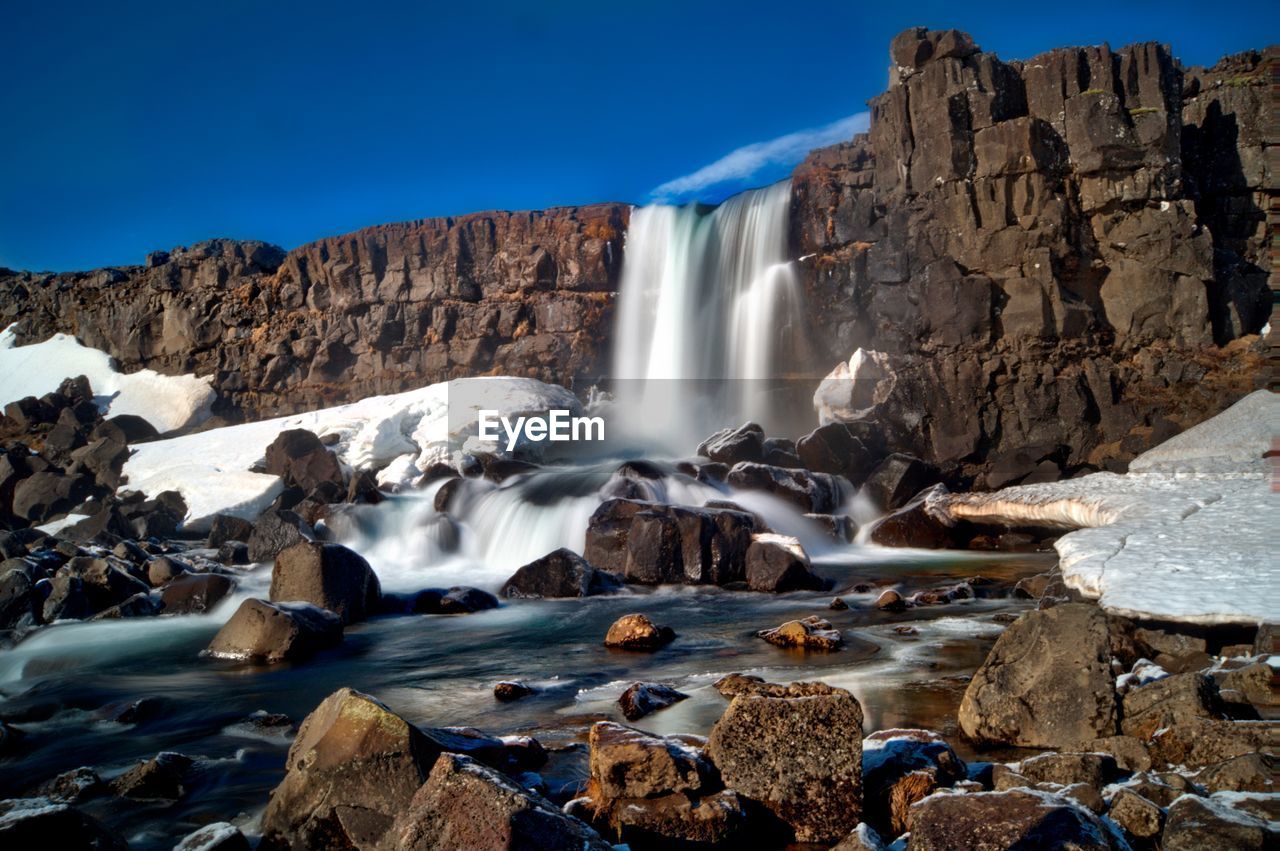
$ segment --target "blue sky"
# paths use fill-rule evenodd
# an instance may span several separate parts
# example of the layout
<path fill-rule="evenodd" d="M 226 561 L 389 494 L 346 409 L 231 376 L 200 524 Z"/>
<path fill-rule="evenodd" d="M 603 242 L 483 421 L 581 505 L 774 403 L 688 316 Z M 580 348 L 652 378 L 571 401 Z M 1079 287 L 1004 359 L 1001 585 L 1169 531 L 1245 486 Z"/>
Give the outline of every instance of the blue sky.
<path fill-rule="evenodd" d="M 987 50 L 1015 59 L 1067 44 L 1156 40 L 1170 43 L 1186 64 L 1210 63 L 1221 55 L 1280 40 L 1280 3 L 1234 0 L 1208 11 L 1203 2 L 1029 4 L 930 2 L 615 2 L 353 3 L 226 0 L 215 2 L 24 3 L 3 0 L 3 48 L 0 52 L 0 266 L 61 270 L 141 262 L 146 252 L 218 236 L 265 239 L 287 247 L 375 223 L 488 209 L 521 209 L 609 200 L 641 202 L 654 198 L 722 197 L 731 190 L 783 177 L 808 142 L 827 142 L 859 126 L 858 112 L 886 85 L 888 40 L 905 26 L 961 27 Z"/>

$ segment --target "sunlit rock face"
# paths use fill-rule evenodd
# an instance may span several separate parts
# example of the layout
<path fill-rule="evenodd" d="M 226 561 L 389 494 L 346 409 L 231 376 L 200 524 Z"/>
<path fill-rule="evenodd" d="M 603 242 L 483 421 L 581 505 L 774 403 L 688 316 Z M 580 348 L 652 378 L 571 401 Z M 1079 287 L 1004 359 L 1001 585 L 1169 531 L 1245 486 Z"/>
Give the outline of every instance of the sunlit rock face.
<path fill-rule="evenodd" d="M 959 484 L 998 487 L 1035 476 L 1119 468 L 1145 449 L 1223 409 L 1252 389 L 1262 374 L 1262 360 L 1250 345 L 1271 312 L 1263 215 L 1268 203 L 1262 168 L 1268 88 L 1259 53 L 1229 57 L 1211 69 L 1183 69 L 1163 45 L 1063 48 L 1025 61 L 1007 62 L 981 50 L 963 33 L 908 30 L 893 40 L 889 90 L 873 101 L 870 133 L 812 153 L 793 175 L 792 235 L 816 345 L 827 347 L 820 375 L 833 370 L 814 404 L 826 418 L 870 418 L 898 425 L 893 447 L 939 463 Z M 856 381 L 853 372 L 875 360 L 875 381 Z"/>

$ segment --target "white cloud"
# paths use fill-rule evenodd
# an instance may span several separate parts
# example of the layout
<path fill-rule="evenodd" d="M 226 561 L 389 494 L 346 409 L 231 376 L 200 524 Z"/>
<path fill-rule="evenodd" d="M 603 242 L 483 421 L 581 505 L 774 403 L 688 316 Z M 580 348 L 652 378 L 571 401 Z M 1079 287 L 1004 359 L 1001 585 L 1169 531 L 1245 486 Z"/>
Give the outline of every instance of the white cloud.
<path fill-rule="evenodd" d="M 767 166 L 796 164 L 812 149 L 848 140 L 855 134 L 866 131 L 869 126 L 869 112 L 860 112 L 824 126 L 797 131 L 769 140 L 746 145 L 691 173 L 663 183 L 650 193 L 651 198 L 657 201 L 675 200 L 723 183 L 748 180 Z"/>

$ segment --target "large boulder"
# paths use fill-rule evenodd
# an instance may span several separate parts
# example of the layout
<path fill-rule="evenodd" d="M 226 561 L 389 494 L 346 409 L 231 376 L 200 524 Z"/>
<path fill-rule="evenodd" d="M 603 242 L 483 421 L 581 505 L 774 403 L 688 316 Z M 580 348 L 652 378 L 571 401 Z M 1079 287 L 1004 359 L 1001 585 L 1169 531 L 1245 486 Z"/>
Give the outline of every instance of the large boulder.
<path fill-rule="evenodd" d="M 968 685 L 957 716 L 963 733 L 976 741 L 1028 747 L 1068 748 L 1116 734 L 1117 710 L 1114 681 L 1110 670 L 1111 650 L 1106 617 L 1098 607 L 1088 604 L 1066 604 L 1025 614 L 1006 629 Z"/>
<path fill-rule="evenodd" d="M 92 475 L 64 475 L 59 472 L 46 471 L 36 473 L 18 482 L 14 489 L 12 511 L 14 515 L 32 523 L 42 523 L 57 515 L 67 513 L 89 495 L 94 485 Z"/>
<path fill-rule="evenodd" d="M 518 569 L 514 575 L 505 582 L 499 592 L 501 596 L 512 598 L 549 598 L 582 597 L 615 592 L 622 589 L 622 584 L 614 574 L 599 570 L 573 551 L 561 548 Z"/>
<path fill-rule="evenodd" d="M 857 700 L 847 691 L 830 687 L 825 693 L 794 697 L 745 692 L 736 696 L 712 730 L 707 751 L 721 773 L 724 785 L 765 808 L 780 822 L 779 826 L 797 842 L 836 843 L 859 823 L 862 809 L 862 710 Z"/>
<path fill-rule="evenodd" d="M 588 825 L 564 813 L 537 794 L 524 789 L 503 775 L 465 756 L 444 752 L 436 761 L 426 781 L 397 812 L 397 817 L 387 833 L 385 847 L 413 851 L 454 851 L 458 849 L 522 849 L 526 851 L 610 851 L 611 847 Z"/>
<path fill-rule="evenodd" d="M 206 652 L 212 657 L 267 663 L 302 660 L 320 650 L 334 646 L 342 641 L 343 623 L 338 615 L 305 603 L 270 603 L 256 599 L 246 599 L 209 644 Z"/>
<path fill-rule="evenodd" d="M 322 847 L 373 847 L 408 807 L 442 750 L 437 743 L 374 698 L 344 687 L 327 697 L 303 722 L 288 753 L 285 777 L 273 791 L 262 821 L 263 839 L 259 849 L 304 849 Z"/>
<path fill-rule="evenodd" d="M 937 793 L 912 806 L 910 814 L 910 837 L 907 843 L 907 851 L 953 851 L 958 848 L 979 851 L 1020 848 L 1030 849 L 1049 848 L 1079 851 L 1117 851 L 1124 847 L 1092 812 L 1068 798 L 1025 789 L 1011 791 L 967 794 Z"/>
<path fill-rule="evenodd" d="M 630 499 L 610 499 L 601 503 L 589 519 L 583 556 L 591 564 L 601 569 L 622 575 L 626 567 L 628 538 L 634 516 L 652 506 L 648 504 Z"/>
<path fill-rule="evenodd" d="M 826 586 L 825 581 L 811 571 L 810 559 L 797 538 L 771 533 L 763 533 L 752 536 L 752 541 L 746 552 L 745 563 L 746 582 L 751 591 L 778 593 L 800 590 L 823 590 Z"/>
<path fill-rule="evenodd" d="M 335 454 L 325 446 L 315 434 L 305 429 L 289 429 L 281 432 L 265 451 L 265 467 L 268 474 L 280 476 L 285 480 L 286 485 L 299 487 L 304 493 L 309 493 L 327 483 L 337 485 L 345 492 L 345 483 L 341 466 Z"/>
<path fill-rule="evenodd" d="M 764 431 L 760 425 L 749 422 L 739 427 L 723 429 L 710 436 L 697 447 L 697 454 L 709 458 L 713 461 L 732 465 L 742 461 L 757 462 L 763 460 L 765 452 L 765 442 Z"/>
<path fill-rule="evenodd" d="M 752 490 L 761 490 L 795 505 L 804 513 L 832 513 L 838 508 L 843 498 L 840 484 L 833 475 L 822 473 L 813 473 L 806 470 L 779 467 L 760 463 L 739 462 L 728 472 L 727 483 L 735 487 Z"/>
<path fill-rule="evenodd" d="M 905 505 L 921 490 L 939 481 L 940 473 L 936 467 L 911 456 L 895 453 L 882 460 L 870 474 L 862 486 L 862 492 L 870 498 L 874 504 L 887 511 L 893 511 Z"/>
<path fill-rule="evenodd" d="M 893 511 L 876 523 L 869 532 L 870 541 L 883 546 L 940 549 L 951 547 L 954 543 L 951 530 L 930 509 L 930 501 L 934 496 L 946 493 L 944 486 L 938 485 L 919 494 L 905 505 Z"/>
<path fill-rule="evenodd" d="M 166 614 L 187 614 L 208 612 L 231 593 L 235 588 L 235 582 L 228 577 L 220 574 L 202 573 L 204 574 L 185 574 L 171 581 L 163 590 L 160 601 L 161 607 Z"/>
<path fill-rule="evenodd" d="M 838 422 L 823 425 L 798 440 L 796 444 L 796 451 L 804 467 L 810 471 L 844 476 L 855 486 L 860 486 L 875 466 L 879 456 L 879 435 L 870 435 L 864 429 L 861 433 L 854 424 Z"/>
<path fill-rule="evenodd" d="M 270 590 L 270 600 L 274 602 L 304 601 L 336 613 L 348 624 L 361 620 L 378 611 L 381 589 L 376 575 L 365 559 L 345 546 L 330 543 L 300 542 L 280 552 L 274 565 Z"/>

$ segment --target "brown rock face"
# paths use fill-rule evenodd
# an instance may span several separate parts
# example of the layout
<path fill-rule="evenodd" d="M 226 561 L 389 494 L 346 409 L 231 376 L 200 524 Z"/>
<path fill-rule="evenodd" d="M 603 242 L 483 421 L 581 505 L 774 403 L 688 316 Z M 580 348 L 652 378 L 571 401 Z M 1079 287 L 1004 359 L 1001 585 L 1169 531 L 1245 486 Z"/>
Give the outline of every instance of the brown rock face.
<path fill-rule="evenodd" d="M 323 847 L 370 847 L 383 835 L 415 795 L 441 751 L 439 745 L 373 698 L 345 687 L 329 696 L 305 719 L 289 752 L 285 778 L 273 792 L 263 820 L 263 848 L 272 849 Z"/>
<path fill-rule="evenodd" d="M 304 604 L 273 604 L 257 599 L 246 599 L 208 645 L 207 651 L 212 657 L 269 663 L 300 660 L 342 642 L 342 620 L 331 612 Z"/>
<path fill-rule="evenodd" d="M 1098 607 L 1086 604 L 1066 604 L 1025 614 L 1001 635 L 981 668 L 974 675 L 961 702 L 958 719 L 964 734 L 977 741 L 1028 747 L 1068 748 L 1116 733 L 1117 711 L 1114 682 L 1110 670 L 1110 645 L 1106 619 Z"/>
<path fill-rule="evenodd" d="M 856 699 L 846 691 L 832 688 L 831 693 L 792 697 L 775 697 L 746 692 L 735 697 L 712 731 L 707 751 L 722 775 L 724 785 L 769 810 L 799 842 L 836 843 L 859 823 L 862 804 L 862 710 Z"/>
<path fill-rule="evenodd" d="M 1212 416 L 1250 390 L 1264 373 L 1258 352 L 1236 339 L 1259 332 L 1270 312 L 1264 214 L 1270 197 L 1262 163 L 1267 142 L 1265 60 L 1256 52 L 1229 58 L 1212 69 L 1182 69 L 1164 46 L 1064 48 L 1018 63 L 979 51 L 963 33 L 908 30 L 893 41 L 890 90 L 873 100 L 870 134 L 811 154 L 793 175 L 793 243 L 804 277 L 816 345 L 827 345 L 827 369 L 859 348 L 890 354 L 895 386 L 869 416 L 880 421 L 914 424 L 888 436 L 889 447 L 940 465 L 950 480 L 996 487 L 1036 475 L 1121 466 L 1153 442 L 1164 417 L 1183 428 Z M 999 481 L 986 479 L 992 465 L 1000 466 Z"/>
<path fill-rule="evenodd" d="M 572 386 L 575 378 L 600 376 L 629 210 L 626 205 L 608 204 L 522 213 L 494 212 L 379 226 L 305 245 L 287 253 L 266 243 L 215 240 L 150 256 L 147 265 L 58 274 L 0 271 L 0 321 L 20 321 L 20 343 L 41 340 L 58 331 L 76 333 L 84 343 L 117 356 L 126 372 L 145 367 L 168 373 L 213 374 L 223 415 L 258 417 L 294 412 L 466 375 L 497 373 L 529 376 Z"/>
<path fill-rule="evenodd" d="M 1109 839 L 1108 831 L 1092 813 L 1065 798 L 1023 790 L 959 795 L 940 794 L 929 797 L 912 807 L 911 832 L 907 847 L 911 851 L 941 851 L 960 848 L 989 850 L 1015 848 L 1068 848 L 1095 851 L 1106 851 L 1123 845 Z"/>
<path fill-rule="evenodd" d="M 377 611 L 381 593 L 380 584 L 372 569 L 360 555 L 342 545 L 302 542 L 283 550 L 277 557 L 272 573 L 270 599 L 274 602 L 304 601 L 336 613 L 348 624 L 361 620 Z"/>

